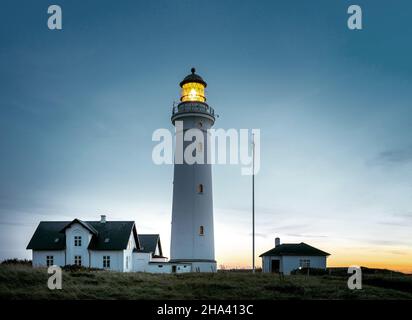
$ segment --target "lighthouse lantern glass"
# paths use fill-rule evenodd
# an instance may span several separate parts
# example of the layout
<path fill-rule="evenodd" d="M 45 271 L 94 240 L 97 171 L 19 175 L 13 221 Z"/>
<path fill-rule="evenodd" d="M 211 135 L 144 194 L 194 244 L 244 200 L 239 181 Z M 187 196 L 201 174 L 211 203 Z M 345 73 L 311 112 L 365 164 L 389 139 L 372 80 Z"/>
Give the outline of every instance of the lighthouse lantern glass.
<path fill-rule="evenodd" d="M 182 102 L 189 101 L 195 101 L 204 102 L 206 101 L 205 94 L 205 88 L 203 84 L 195 82 L 188 82 L 190 83 L 183 84 L 182 89 L 181 100 Z"/>

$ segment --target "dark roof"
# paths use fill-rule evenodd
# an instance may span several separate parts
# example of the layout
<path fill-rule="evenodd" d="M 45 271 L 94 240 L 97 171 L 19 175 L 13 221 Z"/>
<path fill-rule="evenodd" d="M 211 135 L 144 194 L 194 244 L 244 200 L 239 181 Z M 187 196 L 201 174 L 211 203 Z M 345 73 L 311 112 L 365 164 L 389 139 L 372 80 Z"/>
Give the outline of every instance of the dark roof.
<path fill-rule="evenodd" d="M 159 249 L 159 253 L 158 257 L 163 257 L 159 234 L 139 234 L 138 236 L 140 244 L 140 248 L 139 252 L 151 253 L 154 255 L 156 251 L 156 248 L 158 245 Z"/>
<path fill-rule="evenodd" d="M 137 248 L 140 248 L 140 243 L 137 234 L 134 221 L 108 221 L 102 224 L 99 220 L 94 222 L 88 222 L 99 232 L 97 237 L 93 237 L 89 245 L 89 249 L 96 250 L 121 250 L 126 249 L 130 236 L 131 232 L 133 232 L 136 243 Z M 105 240 L 108 239 L 108 242 Z"/>
<path fill-rule="evenodd" d="M 298 244 L 283 244 L 279 245 L 272 249 L 260 255 L 260 257 L 265 256 L 327 256 L 331 254 L 323 251 L 302 242 Z"/>
<path fill-rule="evenodd" d="M 195 73 L 196 71 L 196 69 L 194 68 L 191 69 L 191 74 L 187 75 L 180 83 L 181 88 L 184 84 L 192 82 L 200 83 L 207 87 L 207 83 L 204 81 L 202 77 Z"/>
<path fill-rule="evenodd" d="M 27 249 L 44 250 L 64 250 L 66 246 L 65 234 L 60 231 L 70 222 L 56 221 L 52 222 L 46 221 L 42 221 L 38 226 L 27 247 Z"/>
<path fill-rule="evenodd" d="M 27 247 L 27 249 L 39 250 L 64 250 L 66 247 L 65 229 L 74 222 L 78 222 L 92 233 L 93 235 L 88 248 L 94 250 L 122 250 L 126 248 L 128 243 L 131 232 L 133 232 L 137 248 L 140 248 L 139 240 L 137 234 L 135 224 L 133 221 L 109 221 L 102 223 L 99 221 L 82 221 L 76 219 L 72 221 L 52 221 L 40 222 L 34 234 Z"/>

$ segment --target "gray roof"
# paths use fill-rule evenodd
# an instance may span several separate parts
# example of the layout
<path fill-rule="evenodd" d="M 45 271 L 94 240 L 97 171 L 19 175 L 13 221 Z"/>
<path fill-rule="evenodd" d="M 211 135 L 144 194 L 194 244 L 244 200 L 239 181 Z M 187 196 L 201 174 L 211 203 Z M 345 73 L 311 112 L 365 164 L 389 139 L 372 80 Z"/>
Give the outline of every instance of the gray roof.
<path fill-rule="evenodd" d="M 138 236 L 140 244 L 140 248 L 139 252 L 151 253 L 154 255 L 156 251 L 156 247 L 158 246 L 159 250 L 159 256 L 163 256 L 162 251 L 159 234 L 139 234 Z"/>
<path fill-rule="evenodd" d="M 260 255 L 260 257 L 265 256 L 327 256 L 331 254 L 323 251 L 302 242 L 298 244 L 283 244 L 279 245 L 272 249 Z"/>
<path fill-rule="evenodd" d="M 133 232 L 137 248 L 140 248 L 139 239 L 138 239 L 134 221 L 109 221 L 102 223 L 99 221 L 83 221 L 76 219 L 72 221 L 41 221 L 27 247 L 27 249 L 38 250 L 64 250 L 66 246 L 65 229 L 73 223 L 78 223 L 87 229 L 92 233 L 92 238 L 88 247 L 89 249 L 96 250 L 122 250 L 127 248 L 130 235 Z"/>

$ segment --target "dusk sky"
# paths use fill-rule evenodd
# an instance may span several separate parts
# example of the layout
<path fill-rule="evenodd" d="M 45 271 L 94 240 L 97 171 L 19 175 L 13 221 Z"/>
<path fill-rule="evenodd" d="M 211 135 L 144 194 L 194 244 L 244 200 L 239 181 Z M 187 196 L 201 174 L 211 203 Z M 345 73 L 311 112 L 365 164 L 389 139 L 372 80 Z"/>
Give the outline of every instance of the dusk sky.
<path fill-rule="evenodd" d="M 0 6 L 0 258 L 31 258 L 30 252 L 25 249 L 38 223 L 43 220 L 98 220 L 103 213 L 110 220 L 135 220 L 138 233 L 160 233 L 165 254 L 169 255 L 173 165 L 155 165 L 152 160 L 152 133 L 159 128 L 174 129 L 170 121 L 172 104 L 179 99 L 179 83 L 193 66 L 207 82 L 207 101 L 219 115 L 214 128 L 261 129 L 261 167 L 256 179 L 256 256 L 274 247 L 274 237 L 280 237 L 282 243 L 305 242 L 329 253 L 328 266 L 364 265 L 412 272 L 412 46 L 411 1 L 298 1 L 180 0 L 140 1 L 16 1 L 2 0 Z M 251 176 L 241 176 L 241 166 L 217 165 L 213 169 L 213 180 L 216 258 L 218 266 L 251 267 Z M 61 5 L 63 12 L 63 31 L 47 29 L 47 7 L 52 4 Z M 363 10 L 363 31 L 350 31 L 347 26 L 349 4 L 359 4 Z"/>

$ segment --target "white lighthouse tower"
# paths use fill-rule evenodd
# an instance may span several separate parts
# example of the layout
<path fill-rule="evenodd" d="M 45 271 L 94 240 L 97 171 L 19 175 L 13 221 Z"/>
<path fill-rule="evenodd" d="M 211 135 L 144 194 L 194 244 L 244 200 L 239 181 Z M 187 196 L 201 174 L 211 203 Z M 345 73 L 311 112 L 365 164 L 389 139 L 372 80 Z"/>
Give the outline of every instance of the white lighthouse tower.
<path fill-rule="evenodd" d="M 172 224 L 171 231 L 171 263 L 191 263 L 193 272 L 216 272 L 216 265 L 214 247 L 213 204 L 211 164 L 207 164 L 207 134 L 207 130 L 213 126 L 215 120 L 214 111 L 206 102 L 205 91 L 207 84 L 192 68 L 191 73 L 180 82 L 181 92 L 180 104 L 174 106 L 171 120 L 176 128 L 176 136 L 182 135 L 190 129 L 199 129 L 204 141 L 197 141 L 194 153 L 204 159 L 203 163 L 189 163 L 184 158 L 179 164 L 175 156 L 173 190 Z M 194 141 L 183 141 L 183 149 L 194 142 Z"/>

